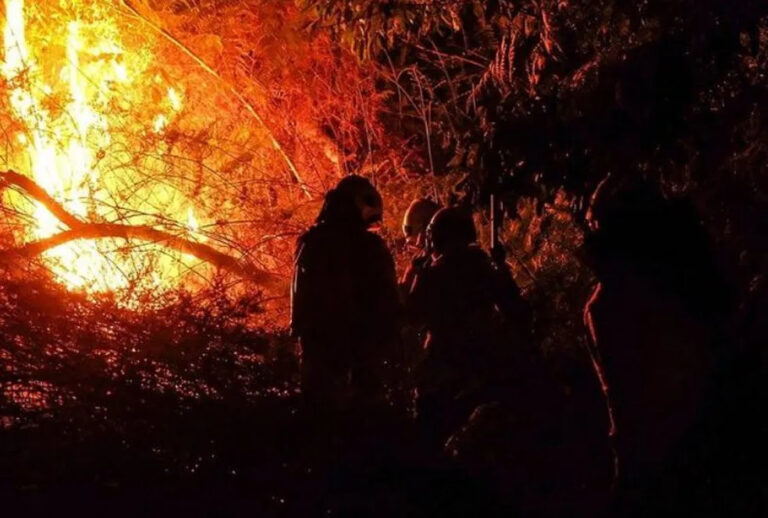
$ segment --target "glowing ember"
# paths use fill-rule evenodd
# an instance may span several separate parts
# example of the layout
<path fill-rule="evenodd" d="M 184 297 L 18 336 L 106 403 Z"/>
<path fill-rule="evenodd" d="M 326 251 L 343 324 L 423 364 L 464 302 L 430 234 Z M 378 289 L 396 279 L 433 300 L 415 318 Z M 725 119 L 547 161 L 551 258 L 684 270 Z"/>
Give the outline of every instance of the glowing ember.
<path fill-rule="evenodd" d="M 144 48 L 131 53 L 124 50 L 112 6 L 93 2 L 45 2 L 25 7 L 23 0 L 6 0 L 2 73 L 7 83 L 8 103 L 19 126 L 15 140 L 22 146 L 5 163 L 33 179 L 74 216 L 90 222 L 119 222 L 134 225 L 154 225 L 160 218 L 191 239 L 202 241 L 193 205 L 181 191 L 165 185 L 142 187 L 155 171 L 132 167 L 135 134 L 143 132 L 154 147 L 148 155 L 161 156 L 166 145 L 162 138 L 183 110 L 183 89 L 158 76 L 146 77 L 152 54 Z M 111 239 L 72 241 L 45 252 L 43 260 L 59 280 L 71 288 L 94 292 L 130 289 L 164 289 L 174 286 L 197 261 L 189 255 L 169 251 L 160 244 L 133 243 Z M 8 193 L 9 200 L 31 219 L 21 241 L 29 242 L 51 237 L 68 228 L 39 203 L 32 206 L 18 194 Z M 44 35 L 28 40 L 27 17 L 49 16 L 48 6 L 56 13 Z M 142 86 L 152 82 L 167 93 L 164 99 L 149 103 L 142 98 Z M 120 205 L 119 193 L 131 189 L 130 208 Z M 64 24 L 53 21 L 64 12 L 73 17 Z M 154 167 L 159 171 L 165 166 L 157 159 Z M 132 126 L 132 138 L 124 129 Z"/>

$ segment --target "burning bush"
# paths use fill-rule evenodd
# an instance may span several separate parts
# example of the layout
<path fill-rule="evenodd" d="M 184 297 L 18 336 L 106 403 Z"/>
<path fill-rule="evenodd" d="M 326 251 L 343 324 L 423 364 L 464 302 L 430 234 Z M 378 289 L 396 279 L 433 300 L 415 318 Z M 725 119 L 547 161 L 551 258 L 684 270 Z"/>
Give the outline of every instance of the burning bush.
<path fill-rule="evenodd" d="M 229 271 L 231 284 L 247 291 L 240 278 L 263 285 L 288 276 L 295 235 L 311 221 L 323 193 L 343 173 L 363 167 L 382 175 L 376 122 L 377 96 L 363 67 L 323 36 L 301 30 L 305 15 L 291 4 L 259 1 L 182 3 L 166 2 L 141 3 L 108 1 L 26 3 L 13 0 L 5 3 L 4 50 L 0 106 L 5 142 L 0 188 L 4 187 L 0 232 L 8 260 L 37 258 L 61 283 L 76 291 L 116 293 L 130 307 L 149 292 L 159 295 L 174 288 L 199 289 L 211 281 L 216 269 Z M 274 293 L 285 294 L 284 283 Z"/>

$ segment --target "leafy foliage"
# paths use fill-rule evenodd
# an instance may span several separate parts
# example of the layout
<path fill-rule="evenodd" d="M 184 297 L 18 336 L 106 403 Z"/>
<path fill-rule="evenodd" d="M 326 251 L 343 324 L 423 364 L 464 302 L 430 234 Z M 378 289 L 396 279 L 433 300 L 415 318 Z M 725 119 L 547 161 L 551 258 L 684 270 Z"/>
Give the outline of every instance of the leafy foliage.
<path fill-rule="evenodd" d="M 388 129 L 401 132 L 421 155 L 429 158 L 422 171 L 438 174 L 468 174 L 469 200 L 481 208 L 493 190 L 502 194 L 508 214 L 542 231 L 527 242 L 514 238 L 514 255 L 527 257 L 526 269 L 535 270 L 540 258 L 530 256 L 534 242 L 563 243 L 557 268 L 562 273 L 573 267 L 576 247 L 565 243 L 584 230 L 592 193 L 607 176 L 616 182 L 641 177 L 660 185 L 668 196 L 689 198 L 698 208 L 724 266 L 744 302 L 764 276 L 764 248 L 760 219 L 750 216 L 764 212 L 765 117 L 761 108 L 768 86 L 766 71 L 766 4 L 752 0 L 726 4 L 716 1 L 537 1 L 380 2 L 369 0 L 312 0 L 320 27 L 330 26 L 338 39 L 356 50 L 360 59 L 378 64 L 381 87 L 391 92 L 383 118 Z M 574 224 L 568 229 L 544 225 L 547 207 L 569 205 Z M 560 292 L 561 286 L 555 283 L 541 287 L 544 293 Z M 536 207 L 536 222 L 527 207 Z M 520 197 L 534 199 L 517 204 Z M 526 283 L 524 271 L 517 278 Z"/>

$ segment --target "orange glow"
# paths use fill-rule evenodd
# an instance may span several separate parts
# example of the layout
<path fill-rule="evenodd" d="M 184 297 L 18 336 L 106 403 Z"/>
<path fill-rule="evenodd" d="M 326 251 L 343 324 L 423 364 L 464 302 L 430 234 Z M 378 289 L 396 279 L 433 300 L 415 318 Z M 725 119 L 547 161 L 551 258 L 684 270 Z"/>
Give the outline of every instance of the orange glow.
<path fill-rule="evenodd" d="M 75 2 L 64 0 L 25 4 L 24 0 L 6 0 L 2 72 L 12 115 L 19 124 L 15 140 L 20 146 L 5 164 L 33 179 L 75 216 L 85 221 L 119 222 L 134 225 L 152 225 L 160 218 L 179 234 L 198 241 L 200 211 L 181 190 L 161 183 L 131 198 L 131 207 L 117 206 L 122 192 L 165 170 L 161 159 L 140 171 L 130 165 L 135 162 L 131 154 L 136 145 L 123 129 L 133 125 L 132 135 L 143 132 L 156 135 L 144 139 L 155 144 L 145 154 L 161 157 L 167 144 L 162 138 L 184 110 L 183 85 L 168 84 L 168 79 L 147 73 L 154 56 L 146 47 L 128 51 L 121 40 L 116 11 L 111 2 Z M 189 255 L 170 252 L 159 244 L 129 243 L 115 239 L 73 241 L 45 252 L 42 259 L 58 280 L 71 289 L 98 292 L 144 289 L 159 290 L 173 288 L 198 261 Z M 31 217 L 25 233 L 17 238 L 24 243 L 39 240 L 61 233 L 66 227 L 42 206 L 25 201 L 18 193 L 6 193 L 8 200 Z M 148 83 L 167 92 L 166 99 L 148 103 L 143 98 Z M 32 38 L 28 20 L 34 15 L 51 23 Z M 135 276 L 125 273 L 136 269 L 138 263 L 152 274 Z M 63 24 L 58 19 L 63 12 L 73 17 Z M 147 122 L 140 121 L 136 111 L 146 111 Z"/>

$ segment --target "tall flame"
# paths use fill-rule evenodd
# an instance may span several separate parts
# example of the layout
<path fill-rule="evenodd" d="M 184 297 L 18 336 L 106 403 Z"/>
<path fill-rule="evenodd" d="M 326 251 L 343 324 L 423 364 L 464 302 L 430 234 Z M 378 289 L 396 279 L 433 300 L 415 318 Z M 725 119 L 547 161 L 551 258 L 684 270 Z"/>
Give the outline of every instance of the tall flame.
<path fill-rule="evenodd" d="M 85 220 L 106 221 L 115 214 L 111 195 L 124 185 L 108 185 L 103 175 L 105 152 L 113 142 L 110 107 L 121 100 L 113 85 L 128 85 L 133 77 L 125 62 L 119 41 L 91 37 L 86 46 L 83 40 L 83 21 L 75 18 L 68 23 L 64 40 L 65 56 L 61 63 L 46 62 L 42 67 L 28 44 L 24 0 L 6 0 L 2 74 L 8 84 L 9 106 L 23 128 L 17 139 L 24 149 L 23 170 L 71 213 Z M 92 240 L 66 243 L 45 253 L 44 259 L 59 280 L 71 288 L 93 291 L 114 291 L 136 285 L 124 272 L 136 262 L 131 253 L 109 254 L 105 250 L 121 249 L 117 242 L 106 245 Z M 180 229 L 192 225 L 195 211 L 190 207 L 185 215 L 181 203 L 174 200 L 179 194 L 159 187 L 153 195 L 157 200 L 130 209 L 139 214 L 157 214 L 158 210 L 175 210 L 175 214 L 161 213 L 163 217 L 178 221 Z M 186 256 L 171 259 L 156 246 L 153 273 L 148 278 L 149 287 L 157 287 L 178 277 L 193 259 Z M 157 134 L 164 133 L 183 107 L 181 92 L 169 85 L 166 101 L 157 108 L 150 130 Z M 39 203 L 32 210 L 34 225 L 24 237 L 26 241 L 47 238 L 66 228 Z M 130 160 L 121 158 L 109 166 L 114 170 Z M 59 101 L 59 109 L 51 107 L 54 100 Z M 152 247 L 143 247 L 143 253 L 151 253 Z M 111 20 L 106 16 L 100 23 L 109 24 Z"/>

